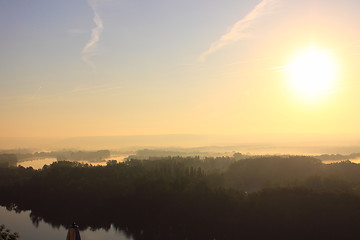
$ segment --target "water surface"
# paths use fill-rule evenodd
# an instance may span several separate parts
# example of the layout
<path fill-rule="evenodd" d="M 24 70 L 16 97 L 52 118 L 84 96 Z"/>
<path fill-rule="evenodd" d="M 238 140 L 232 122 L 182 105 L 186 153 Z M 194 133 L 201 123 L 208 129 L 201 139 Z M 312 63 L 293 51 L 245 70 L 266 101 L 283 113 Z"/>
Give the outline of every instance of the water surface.
<path fill-rule="evenodd" d="M 42 169 L 44 165 L 49 165 L 58 160 L 55 158 L 39 158 L 37 159 L 30 160 L 28 161 L 18 162 L 17 166 L 22 166 L 26 168 L 31 167 L 34 169 Z M 108 160 L 115 160 L 118 162 L 123 162 L 124 160 L 128 155 L 115 155 L 105 159 L 101 162 L 80 161 L 78 162 L 85 164 L 90 164 L 94 166 L 106 166 Z"/>
<path fill-rule="evenodd" d="M 54 227 L 47 223 L 42 220 L 38 221 L 38 225 L 33 223 L 30 217 L 31 211 L 22 211 L 21 213 L 17 213 L 14 211 L 9 211 L 4 207 L 0 206 L 0 224 L 5 224 L 7 228 L 10 228 L 11 232 L 18 232 L 20 235 L 20 240 L 37 240 L 41 239 L 62 240 L 66 239 L 67 231 L 64 227 Z M 100 229 L 93 231 L 88 228 L 80 233 L 82 240 L 97 240 L 101 239 L 108 240 L 132 240 L 133 238 L 129 236 L 126 236 L 124 232 L 116 230 L 112 225 L 108 231 L 104 229 Z"/>

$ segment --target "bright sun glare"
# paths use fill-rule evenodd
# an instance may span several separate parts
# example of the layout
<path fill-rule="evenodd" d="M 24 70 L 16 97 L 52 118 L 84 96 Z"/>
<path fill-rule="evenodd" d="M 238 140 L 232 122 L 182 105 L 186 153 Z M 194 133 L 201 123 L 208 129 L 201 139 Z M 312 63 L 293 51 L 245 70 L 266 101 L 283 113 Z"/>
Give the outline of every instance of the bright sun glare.
<path fill-rule="evenodd" d="M 326 94 L 333 92 L 337 73 L 336 68 L 337 67 L 329 51 L 319 49 L 312 47 L 299 54 L 293 59 L 292 63 L 288 66 L 288 70 L 290 75 L 290 79 L 292 87 L 303 97 L 310 99 L 318 98 Z"/>

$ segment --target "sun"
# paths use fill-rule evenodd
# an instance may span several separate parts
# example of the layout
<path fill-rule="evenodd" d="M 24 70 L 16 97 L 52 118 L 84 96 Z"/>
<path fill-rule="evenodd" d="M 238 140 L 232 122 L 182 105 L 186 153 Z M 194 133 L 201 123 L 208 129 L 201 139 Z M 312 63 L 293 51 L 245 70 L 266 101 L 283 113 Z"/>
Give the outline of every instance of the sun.
<path fill-rule="evenodd" d="M 332 55 L 331 55 L 330 51 L 320 49 L 313 47 L 311 47 L 306 50 L 300 53 L 294 57 L 290 65 L 288 65 L 288 69 L 290 81 L 292 88 L 302 97 L 313 100 L 321 97 L 334 91 L 336 76 L 337 78 L 337 66 Z"/>

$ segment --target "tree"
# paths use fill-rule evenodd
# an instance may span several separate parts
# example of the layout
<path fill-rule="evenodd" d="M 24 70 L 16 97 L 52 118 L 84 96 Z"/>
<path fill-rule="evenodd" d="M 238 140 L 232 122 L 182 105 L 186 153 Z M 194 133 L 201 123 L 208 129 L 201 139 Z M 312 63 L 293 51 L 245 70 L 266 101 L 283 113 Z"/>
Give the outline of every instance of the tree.
<path fill-rule="evenodd" d="M 1 225 L 0 226 L 0 240 L 15 240 L 19 238 L 20 238 L 19 234 L 15 232 L 16 233 L 11 233 L 10 229 L 6 228 L 4 224 L 3 224 Z"/>
<path fill-rule="evenodd" d="M 16 167 L 17 163 L 18 160 L 16 155 L 14 154 L 0 154 L 0 167 Z"/>

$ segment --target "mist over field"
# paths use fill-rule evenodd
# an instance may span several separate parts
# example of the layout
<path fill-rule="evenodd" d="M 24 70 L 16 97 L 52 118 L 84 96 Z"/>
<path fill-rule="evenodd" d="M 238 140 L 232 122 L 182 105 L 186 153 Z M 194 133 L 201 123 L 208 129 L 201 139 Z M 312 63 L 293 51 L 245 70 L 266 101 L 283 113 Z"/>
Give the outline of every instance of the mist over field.
<path fill-rule="evenodd" d="M 137 150 L 149 148 L 149 149 L 176 150 L 183 151 L 204 152 L 224 154 L 235 151 L 240 152 L 259 154 L 303 154 L 307 155 L 320 154 L 347 154 L 360 152 L 360 138 L 346 136 L 308 135 L 264 135 L 260 136 L 254 135 L 208 135 L 170 134 L 168 135 L 140 135 L 118 136 L 98 136 L 82 137 L 60 138 L 0 138 L 0 150 L 19 149 L 31 149 L 34 151 L 47 151 L 65 149 L 92 150 L 108 149 L 126 152 L 133 152 Z"/>
<path fill-rule="evenodd" d="M 308 229 L 293 236 L 292 239 L 342 237 L 351 238 L 359 234 L 356 229 L 360 198 L 360 165 L 352 161 L 360 157 L 360 153 L 343 154 L 325 154 L 310 156 L 288 155 L 261 155 L 233 152 L 228 156 L 207 152 L 195 152 L 191 149 L 148 149 L 138 150 L 121 160 L 104 160 L 119 152 L 104 150 L 91 151 L 79 150 L 64 150 L 32 153 L 20 148 L 0 154 L 0 191 L 8 193 L 0 197 L 0 205 L 11 211 L 24 215 L 30 210 L 30 219 L 33 225 L 48 224 L 58 229 L 69 229 L 68 223 L 75 221 L 80 224 L 79 229 L 83 235 L 89 234 L 88 229 L 97 232 L 106 229 L 112 233 L 119 232 L 127 239 L 236 239 L 242 236 L 259 239 L 293 235 L 299 227 Z M 23 167 L 23 163 L 42 158 L 55 160 L 39 168 Z M 20 222 L 14 225 L 28 237 L 35 233 L 25 229 Z M 259 227 L 264 231 L 253 231 Z M 52 231 L 56 236 L 61 237 L 57 232 Z"/>
<path fill-rule="evenodd" d="M 228 137 L 189 135 L 150 135 L 144 136 L 82 137 L 23 143 L 27 148 L 12 148 L 0 150 L 0 191 L 8 194 L 0 196 L 0 206 L 10 212 L 0 211 L 0 215 L 10 217 L 14 211 L 23 218 L 10 226 L 31 239 L 36 239 L 41 232 L 35 227 L 25 227 L 25 223 L 35 226 L 42 224 L 49 226 L 47 231 L 56 238 L 60 239 L 70 230 L 69 223 L 77 221 L 80 235 L 90 238 L 106 229 L 106 239 L 117 239 L 114 235 L 121 235 L 124 240 L 136 239 L 237 239 L 241 237 L 257 239 L 292 236 L 292 239 L 322 239 L 336 236 L 350 238 L 360 235 L 355 231 L 360 201 L 360 149 L 356 141 L 344 143 L 325 141 L 320 145 L 313 142 L 276 141 L 262 142 L 251 141 L 248 137 L 244 142 L 238 137 Z M 294 235 L 300 227 L 308 230 Z"/>

